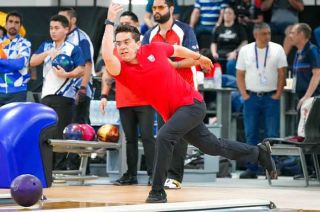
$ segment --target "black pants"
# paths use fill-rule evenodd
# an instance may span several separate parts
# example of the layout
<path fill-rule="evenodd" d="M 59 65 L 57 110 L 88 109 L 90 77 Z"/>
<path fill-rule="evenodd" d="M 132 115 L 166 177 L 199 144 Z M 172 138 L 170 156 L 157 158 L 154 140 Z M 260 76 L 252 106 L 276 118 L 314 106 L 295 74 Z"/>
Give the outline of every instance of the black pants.
<path fill-rule="evenodd" d="M 153 182 L 152 189 L 157 190 L 163 189 L 164 183 L 167 177 L 167 172 L 171 161 L 174 144 L 178 142 L 183 138 L 189 143 L 198 148 L 205 154 L 214 155 L 220 155 L 229 159 L 236 160 L 241 160 L 247 162 L 251 161 L 256 163 L 258 159 L 259 150 L 257 146 L 253 146 L 238 142 L 222 139 L 218 139 L 215 135 L 210 132 L 203 122 L 206 112 L 205 103 L 195 100 L 194 104 L 186 106 L 180 107 L 167 122 L 163 125 L 158 134 L 156 143 L 154 168 L 153 175 Z"/>
<path fill-rule="evenodd" d="M 135 107 L 125 107 L 119 109 L 120 115 L 120 120 L 125 134 L 126 140 L 126 149 L 127 163 L 128 169 L 127 173 L 133 176 L 137 175 L 138 149 L 138 129 L 140 130 L 141 138 L 143 144 L 146 161 L 147 172 L 149 176 L 152 174 L 153 167 L 153 163 L 155 147 L 155 139 L 153 134 L 154 116 L 155 113 L 152 107 L 148 106 L 137 106 Z"/>
<path fill-rule="evenodd" d="M 50 95 L 41 99 L 41 103 L 50 107 L 57 113 L 58 117 L 58 122 L 54 136 L 55 139 L 62 139 L 63 137 L 63 131 L 66 126 L 71 123 L 72 119 L 74 104 L 74 99 L 66 97 L 54 95 Z M 66 159 L 67 155 L 66 153 L 54 153 L 53 164 L 53 169 L 67 169 Z"/>
<path fill-rule="evenodd" d="M 77 103 L 75 107 L 75 110 L 72 121 L 73 123 L 90 124 L 90 118 L 89 120 L 90 110 L 90 101 L 91 101 L 90 97 L 86 96 L 84 100 L 80 102 Z"/>
<path fill-rule="evenodd" d="M 174 146 L 172 157 L 169 169 L 167 174 L 167 178 L 173 179 L 178 181 L 181 183 L 183 179 L 184 169 L 184 163 L 188 146 L 188 145 L 187 141 L 182 138 L 179 142 L 176 142 L 176 144 Z M 164 121 L 162 117 L 158 114 L 158 127 L 159 131 L 160 129 L 164 124 Z"/>

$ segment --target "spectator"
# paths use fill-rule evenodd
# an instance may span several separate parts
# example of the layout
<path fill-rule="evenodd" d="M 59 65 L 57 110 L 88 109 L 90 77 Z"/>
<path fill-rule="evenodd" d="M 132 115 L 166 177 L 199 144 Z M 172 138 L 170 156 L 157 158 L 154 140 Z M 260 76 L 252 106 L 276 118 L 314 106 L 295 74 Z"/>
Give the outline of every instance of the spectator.
<path fill-rule="evenodd" d="M 26 39 L 19 35 L 19 29 L 21 28 L 23 20 L 22 19 L 22 15 L 15 11 L 13 11 L 8 13 L 6 17 L 6 22 L 5 27 L 6 29 L 6 33 L 0 40 L 2 47 L 3 56 L 1 56 L 0 61 L 0 106 L 8 103 L 15 102 L 26 102 L 27 84 L 30 78 L 30 74 L 28 72 L 28 63 L 30 58 L 31 50 L 31 43 Z"/>
<path fill-rule="evenodd" d="M 89 36 L 82 30 L 77 27 L 77 15 L 76 11 L 72 8 L 63 8 L 59 10 L 59 15 L 65 16 L 68 20 L 70 25 L 69 28 L 69 32 L 67 36 L 67 41 L 77 46 L 79 46 L 82 51 L 83 57 L 85 61 L 84 73 L 83 77 L 76 80 L 77 89 L 76 104 L 75 111 L 73 117 L 73 122 L 78 123 L 85 123 L 90 124 L 90 118 L 89 120 L 90 112 L 90 102 L 93 95 L 92 78 L 92 73 L 94 73 L 93 52 L 93 46 Z"/>
<path fill-rule="evenodd" d="M 283 45 L 286 55 L 288 55 L 292 47 L 290 40 L 287 35 L 290 30 L 290 28 L 294 24 L 299 22 L 299 12 L 303 12 L 304 8 L 303 0 L 263 0 L 262 4 L 261 5 L 261 10 L 264 11 L 271 9 L 272 14 L 271 17 L 270 25 L 273 36 L 276 35 L 280 36 L 283 41 Z"/>
<path fill-rule="evenodd" d="M 250 1 L 252 0 L 238 0 L 240 1 L 236 3 L 235 7 L 236 13 L 238 16 L 238 22 L 244 26 L 245 26 L 248 38 L 248 42 L 253 42 L 254 40 L 252 32 L 253 32 L 253 28 L 254 24 L 263 22 L 263 15 L 260 8 L 255 4 L 257 3 Z"/>
<path fill-rule="evenodd" d="M 264 126 L 264 132 L 266 137 L 279 137 L 280 107 L 280 98 L 285 84 L 285 80 L 287 63 L 286 56 L 282 47 L 278 44 L 271 42 L 270 43 L 271 33 L 270 27 L 266 23 L 255 24 L 254 31 L 254 35 L 256 42 L 250 43 L 240 49 L 236 67 L 237 69 L 237 82 L 239 90 L 244 101 L 244 110 L 243 108 L 246 143 L 252 145 L 257 145 L 259 140 L 259 126 L 262 122 Z M 247 170 L 240 175 L 240 178 L 257 178 L 257 164 L 248 164 Z"/>
<path fill-rule="evenodd" d="M 113 183 L 116 185 L 130 185 L 138 183 L 137 176 L 138 148 L 138 130 L 141 134 L 141 140 L 143 144 L 146 161 L 147 173 L 149 177 L 148 183 L 150 186 L 152 181 L 151 176 L 152 176 L 155 140 L 153 133 L 154 119 L 155 113 L 152 107 L 144 101 L 143 101 L 135 95 L 126 87 L 118 81 L 116 84 L 116 102 L 120 115 L 120 119 L 126 138 L 126 152 L 128 171 Z M 103 114 L 107 104 L 112 86 L 113 77 L 106 71 L 104 71 L 102 79 L 102 86 L 100 108 L 100 110 Z M 127 10 L 120 15 L 120 25 L 129 25 L 137 28 L 139 25 L 138 17 L 133 13 Z"/>
<path fill-rule="evenodd" d="M 236 15 L 232 7 L 227 7 L 224 10 L 223 21 L 222 25 L 218 26 L 214 32 L 212 41 L 211 46 L 211 50 L 213 57 L 221 63 L 222 67 L 224 73 L 230 75 L 235 76 L 236 74 L 235 66 L 238 53 L 241 47 L 248 43 L 247 38 L 246 32 L 243 26 L 237 23 Z"/>
<path fill-rule="evenodd" d="M 174 19 L 173 13 L 174 9 L 174 4 L 173 0 L 154 0 L 153 7 L 153 14 L 154 20 L 159 23 L 152 29 L 147 32 L 146 33 L 142 42 L 143 45 L 155 42 L 163 42 L 171 44 L 181 45 L 194 51 L 198 51 L 198 44 L 194 33 L 191 27 L 186 24 Z M 180 189 L 184 172 L 184 164 L 188 143 L 183 139 L 174 145 L 173 156 L 165 184 L 165 188 L 172 189 Z M 174 58 L 170 62 L 175 69 L 180 75 L 180 76 L 192 86 L 195 88 L 196 84 L 191 67 L 195 65 L 194 60 L 190 59 Z M 160 129 L 164 124 L 163 118 L 158 114 L 158 128 Z"/>
<path fill-rule="evenodd" d="M 61 15 L 56 15 L 50 18 L 50 36 L 52 41 L 44 41 L 31 57 L 30 64 L 33 67 L 37 66 L 43 63 L 43 78 L 44 78 L 42 90 L 41 103 L 54 109 L 58 116 L 58 122 L 56 132 L 54 138 L 59 139 L 63 139 L 63 131 L 66 126 L 71 123 L 76 94 L 74 87 L 75 86 L 73 78 L 81 77 L 84 73 L 84 66 L 85 62 L 82 55 L 81 49 L 65 40 L 69 31 L 69 23 L 66 17 Z M 67 72 L 62 68 L 58 66 L 57 68 L 52 66 L 51 62 L 58 54 L 66 54 L 70 56 L 74 63 L 75 67 L 71 72 Z M 67 154 L 61 154 L 63 153 L 54 155 L 54 169 L 68 169 L 68 165 L 65 161 Z"/>
<path fill-rule="evenodd" d="M 197 38 L 200 43 L 201 40 L 201 35 L 211 35 L 215 27 L 221 25 L 223 16 L 223 10 L 227 5 L 227 0 L 196 0 L 194 6 L 194 8 L 191 15 L 190 22 L 190 26 L 195 29 L 195 31 Z M 200 45 L 200 49 L 202 48 L 209 47 L 205 45 Z"/>
<path fill-rule="evenodd" d="M 293 26 L 290 32 L 290 37 L 291 41 L 298 49 L 295 58 L 293 66 L 293 70 L 296 76 L 296 85 L 295 90 L 299 98 L 297 109 L 299 109 L 304 101 L 310 97 L 320 95 L 320 88 L 319 84 L 320 78 L 320 57 L 319 48 L 310 42 L 312 31 L 309 25 L 304 23 L 298 23 Z"/>
<path fill-rule="evenodd" d="M 141 31 L 142 35 L 143 34 L 148 30 L 152 28 L 155 24 L 152 19 L 152 8 L 154 1 L 155 0 L 148 0 L 148 2 L 146 6 L 146 11 L 144 17 L 144 22 L 146 27 L 144 28 L 147 28 L 142 31 L 141 29 Z M 174 12 L 174 16 L 175 20 L 179 20 L 180 14 L 180 8 L 178 3 L 177 0 L 174 0 L 174 7 L 175 5 Z"/>

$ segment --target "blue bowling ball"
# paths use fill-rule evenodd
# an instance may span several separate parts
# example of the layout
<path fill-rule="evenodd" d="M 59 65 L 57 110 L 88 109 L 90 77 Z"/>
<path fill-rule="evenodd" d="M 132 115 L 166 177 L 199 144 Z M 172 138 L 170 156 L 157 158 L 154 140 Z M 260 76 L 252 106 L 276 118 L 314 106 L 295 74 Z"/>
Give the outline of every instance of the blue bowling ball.
<path fill-rule="evenodd" d="M 64 139 L 75 140 L 82 140 L 83 135 L 81 125 L 76 123 L 74 123 L 67 125 L 64 129 L 63 133 L 63 137 Z"/>
<path fill-rule="evenodd" d="M 65 54 L 60 54 L 56 56 L 52 61 L 52 66 L 56 67 L 59 66 L 63 68 L 66 72 L 70 72 L 71 71 L 75 68 L 74 63 L 71 57 Z"/>

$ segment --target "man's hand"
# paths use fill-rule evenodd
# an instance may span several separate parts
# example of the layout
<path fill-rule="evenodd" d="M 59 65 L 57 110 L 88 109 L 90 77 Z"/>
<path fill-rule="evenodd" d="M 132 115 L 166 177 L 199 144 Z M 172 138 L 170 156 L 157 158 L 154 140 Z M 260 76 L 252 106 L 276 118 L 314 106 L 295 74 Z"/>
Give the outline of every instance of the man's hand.
<path fill-rule="evenodd" d="M 119 4 L 113 3 L 111 3 L 108 9 L 108 13 L 107 18 L 108 20 L 114 22 L 118 14 L 119 13 L 123 10 L 123 6 Z"/>
<path fill-rule="evenodd" d="M 56 75 L 61 78 L 69 78 L 69 76 L 67 72 L 60 66 L 55 67 L 54 65 L 53 67 L 52 67 Z"/>
<path fill-rule="evenodd" d="M 199 57 L 200 58 L 196 60 L 196 65 L 200 65 L 201 68 L 205 70 L 204 71 L 205 73 L 209 71 L 213 68 L 213 66 L 212 62 L 209 58 L 202 55 Z"/>
<path fill-rule="evenodd" d="M 99 109 L 102 115 L 103 114 L 104 116 L 105 112 L 107 105 L 107 98 L 101 98 L 99 106 Z"/>
<path fill-rule="evenodd" d="M 76 104 L 83 102 L 86 100 L 86 88 L 85 86 L 81 86 L 76 95 Z"/>
<path fill-rule="evenodd" d="M 301 107 L 303 103 L 308 97 L 302 97 L 299 101 L 297 105 L 297 108 L 295 109 L 299 110 Z"/>

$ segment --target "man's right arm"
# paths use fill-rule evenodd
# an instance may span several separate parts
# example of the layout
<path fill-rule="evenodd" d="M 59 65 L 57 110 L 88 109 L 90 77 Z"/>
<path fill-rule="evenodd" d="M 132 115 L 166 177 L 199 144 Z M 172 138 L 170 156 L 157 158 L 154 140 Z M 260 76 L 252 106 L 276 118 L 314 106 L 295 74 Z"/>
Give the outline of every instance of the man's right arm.
<path fill-rule="evenodd" d="M 190 23 L 189 25 L 193 28 L 194 28 L 198 21 L 200 16 L 200 10 L 198 8 L 194 8 L 191 15 L 190 19 Z"/>
<path fill-rule="evenodd" d="M 116 76 L 120 74 L 120 70 L 121 66 L 119 59 L 113 54 L 114 44 L 113 45 L 114 35 L 114 26 L 110 24 L 106 24 L 105 29 L 105 30 L 102 42 L 102 56 L 104 60 L 105 64 L 107 70 L 111 75 Z M 121 5 L 117 4 L 111 3 L 109 7 L 108 12 L 107 19 L 111 22 L 115 23 L 114 22 L 118 13 L 123 9 Z"/>

